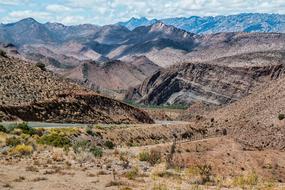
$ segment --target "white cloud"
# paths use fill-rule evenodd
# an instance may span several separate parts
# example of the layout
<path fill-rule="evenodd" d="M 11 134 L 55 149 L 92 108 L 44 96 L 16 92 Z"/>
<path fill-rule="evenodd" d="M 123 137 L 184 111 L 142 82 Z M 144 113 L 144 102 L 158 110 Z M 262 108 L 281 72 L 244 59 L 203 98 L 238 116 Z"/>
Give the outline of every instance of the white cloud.
<path fill-rule="evenodd" d="M 69 7 L 63 5 L 57 4 L 50 4 L 52 5 L 48 5 L 46 8 L 47 11 L 54 12 L 60 12 L 58 13 L 63 12 L 68 12 L 73 10 Z"/>
<path fill-rule="evenodd" d="M 2 18 L 2 22 L 6 23 L 18 21 L 18 20 L 26 18 L 31 17 L 37 20 L 52 20 L 53 18 L 51 14 L 47 12 L 36 12 L 29 10 L 25 10 L 23 11 L 14 11 L 9 13 L 6 17 Z"/>
<path fill-rule="evenodd" d="M 65 16 L 61 17 L 57 17 L 56 21 L 57 19 L 57 23 L 58 22 L 62 23 L 66 25 L 73 25 L 81 23 L 90 23 L 90 20 L 89 20 L 82 16 Z"/>
<path fill-rule="evenodd" d="M 1 0 L 0 3 L 0 4 L 7 5 L 19 5 L 24 3 L 28 3 L 30 0 Z"/>

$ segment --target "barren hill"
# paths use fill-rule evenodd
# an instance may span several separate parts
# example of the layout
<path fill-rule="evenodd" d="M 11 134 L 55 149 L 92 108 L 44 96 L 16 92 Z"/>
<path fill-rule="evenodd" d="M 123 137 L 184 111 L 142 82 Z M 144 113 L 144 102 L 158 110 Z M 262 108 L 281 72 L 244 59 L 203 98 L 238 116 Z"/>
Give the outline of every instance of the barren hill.
<path fill-rule="evenodd" d="M 155 64 L 146 58 L 144 57 L 133 57 L 122 62 L 118 60 L 114 61 L 109 61 L 101 63 L 95 62 L 85 62 L 73 69 L 62 72 L 63 76 L 67 78 L 88 82 L 94 85 L 104 89 L 122 90 L 123 89 L 127 90 L 130 86 L 131 87 L 138 85 L 146 78 L 150 76 L 160 68 L 160 67 Z"/>
<path fill-rule="evenodd" d="M 105 123 L 139 123 L 144 122 L 149 123 L 153 122 L 146 113 L 140 110 L 111 99 L 99 95 L 89 90 L 58 77 L 58 76 L 36 66 L 31 63 L 15 58 L 8 58 L 0 56 L 0 104 L 1 120 L 7 118 L 16 118 L 24 120 L 41 121 L 63 122 L 96 123 L 100 122 Z"/>
<path fill-rule="evenodd" d="M 265 148 L 274 148 L 282 150 L 285 150 L 285 120 L 279 115 L 285 114 L 285 87 L 284 85 L 285 79 L 283 76 L 281 79 L 267 83 L 262 86 L 252 94 L 232 104 L 213 112 L 207 113 L 208 117 L 214 118 L 213 126 L 217 127 L 228 128 L 232 136 L 233 136 L 241 143 L 250 148 L 256 148 L 260 149 Z"/>

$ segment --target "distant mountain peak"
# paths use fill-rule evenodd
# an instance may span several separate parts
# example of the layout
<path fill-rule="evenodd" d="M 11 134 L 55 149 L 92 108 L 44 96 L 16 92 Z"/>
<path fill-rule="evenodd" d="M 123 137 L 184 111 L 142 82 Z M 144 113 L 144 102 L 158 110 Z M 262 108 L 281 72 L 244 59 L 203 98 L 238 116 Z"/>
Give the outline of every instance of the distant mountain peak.
<path fill-rule="evenodd" d="M 155 19 L 149 20 L 145 17 L 142 17 L 138 18 L 132 17 L 131 19 L 125 22 L 120 22 L 116 25 L 124 26 L 131 30 L 132 30 L 138 27 L 143 26 L 148 26 L 153 24 L 157 22 L 158 20 Z"/>
<path fill-rule="evenodd" d="M 30 17 L 23 19 L 17 22 L 20 23 L 26 23 L 30 24 L 34 23 L 38 23 L 34 18 Z"/>

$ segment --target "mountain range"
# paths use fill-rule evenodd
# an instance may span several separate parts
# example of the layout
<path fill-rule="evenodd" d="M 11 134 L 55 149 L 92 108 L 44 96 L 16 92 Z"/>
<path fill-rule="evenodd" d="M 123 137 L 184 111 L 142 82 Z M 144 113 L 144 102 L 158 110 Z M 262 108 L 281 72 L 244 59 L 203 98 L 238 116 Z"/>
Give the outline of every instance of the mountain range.
<path fill-rule="evenodd" d="M 172 18 L 162 19 L 148 19 L 144 17 L 140 18 L 132 18 L 128 21 L 124 22 L 119 22 L 118 25 L 124 26 L 131 30 L 132 30 L 140 26 L 146 26 L 151 25 L 157 22 L 162 22 L 167 25 L 172 25 L 176 27 L 187 31 L 192 33 L 201 34 L 207 34 L 225 32 L 285 32 L 285 15 L 273 14 L 247 13 L 234 15 L 224 16 L 215 16 L 201 17 L 197 16 L 185 17 Z"/>
<path fill-rule="evenodd" d="M 193 33 L 175 26 L 175 22 L 168 24 L 163 20 L 154 20 L 149 22 L 144 18 L 138 20 L 133 18 L 129 23 L 101 26 L 87 24 L 74 26 L 68 26 L 58 23 L 48 23 L 42 24 L 31 18 L 27 18 L 18 22 L 0 26 L 0 41 L 13 48 L 17 55 L 36 63 L 43 62 L 48 70 L 79 83 L 87 87 L 112 97 L 134 101 L 147 104 L 185 104 L 190 105 L 198 101 L 217 105 L 230 103 L 248 95 L 253 89 L 265 81 L 275 79 L 282 75 L 284 62 L 284 54 L 285 34 L 269 32 L 258 33 L 254 32 L 233 32 L 228 28 L 224 32 L 208 34 Z M 234 20 L 241 20 L 252 23 L 249 19 L 265 21 L 272 24 L 269 18 L 278 17 L 279 21 L 275 20 L 278 24 L 278 31 L 282 32 L 283 15 L 255 14 L 243 14 L 234 16 L 214 17 L 202 17 L 215 19 L 219 18 L 228 24 L 230 18 L 241 17 L 245 19 L 230 19 L 232 27 L 241 25 Z M 234 80 L 226 76 L 235 76 Z M 257 17 L 261 19 L 252 19 Z"/>

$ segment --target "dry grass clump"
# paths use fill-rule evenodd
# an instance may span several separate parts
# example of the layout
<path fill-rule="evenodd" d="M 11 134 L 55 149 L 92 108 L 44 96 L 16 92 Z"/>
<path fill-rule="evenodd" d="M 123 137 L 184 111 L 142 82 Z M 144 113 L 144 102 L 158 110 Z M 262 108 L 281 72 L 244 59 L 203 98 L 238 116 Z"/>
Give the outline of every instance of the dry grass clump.
<path fill-rule="evenodd" d="M 138 167 L 133 167 L 131 170 L 125 173 L 125 178 L 126 176 L 129 180 L 133 180 L 139 176 L 139 171 Z"/>
<path fill-rule="evenodd" d="M 247 175 L 242 175 L 234 178 L 233 181 L 233 186 L 243 188 L 241 189 L 245 189 L 247 187 L 252 187 L 257 185 L 258 183 L 258 177 L 256 173 L 254 172 L 251 173 Z"/>
<path fill-rule="evenodd" d="M 211 165 L 205 164 L 201 165 L 198 165 L 189 167 L 186 171 L 186 175 L 188 175 L 188 176 L 191 181 L 191 183 L 204 185 L 209 183 L 214 182 L 213 177 L 214 177 L 213 174 Z"/>
<path fill-rule="evenodd" d="M 111 187 L 116 186 L 120 186 L 124 185 L 124 182 L 120 181 L 111 181 L 104 186 L 106 187 Z"/>

